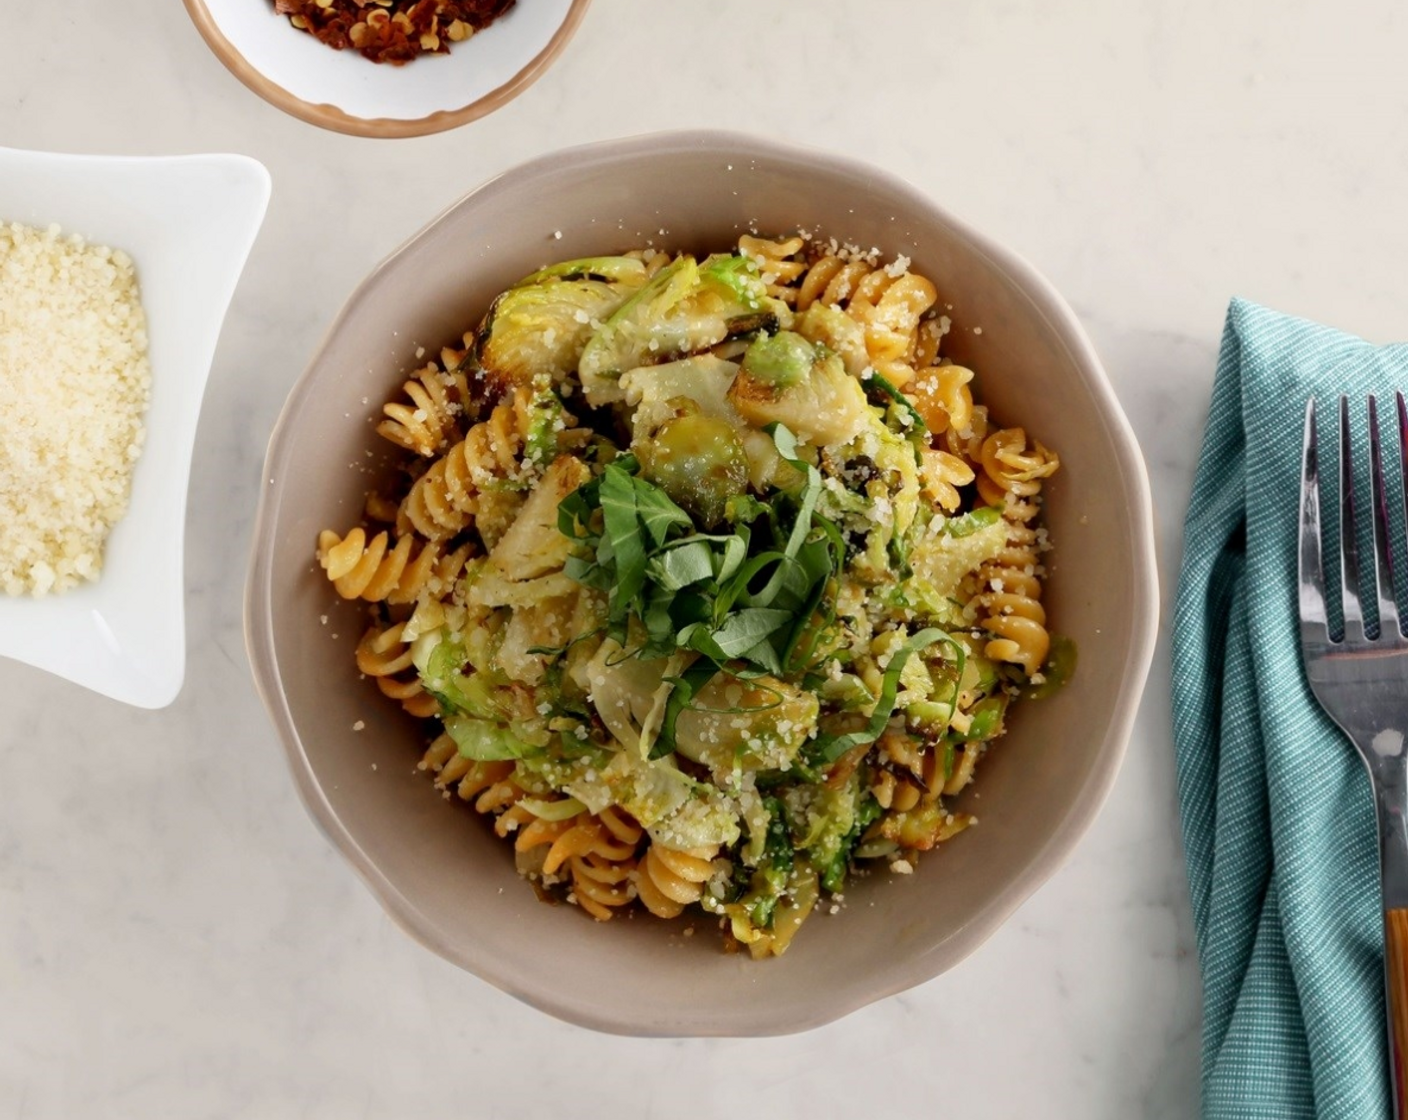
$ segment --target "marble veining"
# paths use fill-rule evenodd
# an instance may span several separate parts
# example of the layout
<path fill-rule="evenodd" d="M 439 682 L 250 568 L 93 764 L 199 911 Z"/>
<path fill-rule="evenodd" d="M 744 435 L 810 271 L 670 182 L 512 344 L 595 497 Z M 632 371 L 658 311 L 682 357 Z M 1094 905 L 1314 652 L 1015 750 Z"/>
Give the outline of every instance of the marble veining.
<path fill-rule="evenodd" d="M 8 661 L 0 669 L 0 1117 L 481 1117 L 598 1116 L 865 1115 L 1030 1117 L 1183 1118 L 1196 1114 L 1199 986 L 1175 812 L 1166 646 L 1161 649 L 1123 771 L 1105 810 L 1068 865 L 971 959 L 940 979 L 804 1036 L 763 1041 L 629 1040 L 597 1035 L 550 1020 L 436 958 L 400 934 L 304 815 L 249 680 L 239 620 L 247 546 L 266 437 L 289 386 L 351 287 L 372 265 L 462 192 L 516 162 L 565 144 L 678 126 L 735 127 L 838 150 L 892 168 L 1028 257 L 1056 283 L 1087 325 L 1145 450 L 1155 492 L 1167 602 L 1226 303 L 1237 294 L 1383 340 L 1404 336 L 1402 298 L 1408 224 L 1399 220 L 1408 146 L 1400 62 L 1408 16 L 1382 0 L 1360 5 L 1352 21 L 1326 0 L 1090 3 L 718 0 L 706 5 L 599 0 L 563 58 L 538 85 L 489 119 L 438 137 L 383 143 L 318 132 L 254 98 L 211 57 L 177 4 L 72 2 L 7 7 L 8 60 L 0 70 L 0 143 L 53 150 L 125 153 L 244 151 L 269 165 L 276 185 L 268 219 L 231 308 L 213 370 L 195 456 L 187 539 L 188 674 L 182 697 L 163 713 L 132 711 Z"/>

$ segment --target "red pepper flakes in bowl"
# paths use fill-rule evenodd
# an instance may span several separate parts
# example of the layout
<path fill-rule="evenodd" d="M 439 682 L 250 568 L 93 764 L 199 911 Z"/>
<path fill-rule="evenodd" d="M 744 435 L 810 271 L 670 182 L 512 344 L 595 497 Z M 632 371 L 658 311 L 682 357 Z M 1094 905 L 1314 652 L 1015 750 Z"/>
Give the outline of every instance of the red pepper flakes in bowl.
<path fill-rule="evenodd" d="M 309 33 L 328 46 L 338 50 L 353 48 L 373 62 L 401 65 L 423 54 L 448 53 L 451 43 L 463 41 L 489 25 L 514 6 L 517 0 L 273 0 L 275 13 L 289 17 L 291 26 Z"/>

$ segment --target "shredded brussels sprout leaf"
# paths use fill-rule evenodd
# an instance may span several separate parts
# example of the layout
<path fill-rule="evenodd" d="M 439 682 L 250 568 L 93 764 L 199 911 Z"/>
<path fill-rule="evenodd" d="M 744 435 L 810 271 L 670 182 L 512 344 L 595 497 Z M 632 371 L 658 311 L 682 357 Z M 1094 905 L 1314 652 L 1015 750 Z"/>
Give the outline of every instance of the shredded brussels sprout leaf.
<path fill-rule="evenodd" d="M 962 647 L 947 633 L 937 628 L 927 628 L 913 635 L 893 653 L 884 674 L 881 692 L 870 717 L 864 727 L 856 731 L 838 735 L 820 735 L 813 744 L 811 753 L 820 763 L 831 764 L 854 747 L 875 742 L 884 731 L 893 712 L 899 689 L 900 676 L 906 663 L 913 654 L 940 642 L 949 643 L 962 658 Z"/>
<path fill-rule="evenodd" d="M 466 715 L 450 715 L 444 721 L 446 731 L 456 743 L 459 753 L 466 758 L 476 761 L 496 761 L 522 758 L 533 748 L 517 737 L 508 726 Z"/>
<path fill-rule="evenodd" d="M 676 727 L 679 715 L 691 704 L 694 698 L 713 678 L 720 668 L 718 663 L 706 657 L 700 657 L 679 676 L 665 678 L 673 686 L 665 707 L 662 724 L 650 754 L 651 759 L 663 757 L 676 749 Z"/>

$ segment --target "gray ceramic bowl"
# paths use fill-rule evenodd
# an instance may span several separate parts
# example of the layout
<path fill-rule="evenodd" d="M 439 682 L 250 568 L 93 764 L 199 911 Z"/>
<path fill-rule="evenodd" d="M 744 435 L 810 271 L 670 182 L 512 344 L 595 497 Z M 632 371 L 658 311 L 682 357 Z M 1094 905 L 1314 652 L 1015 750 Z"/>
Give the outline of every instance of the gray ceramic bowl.
<path fill-rule="evenodd" d="M 1069 856 L 1114 782 L 1151 657 L 1157 618 L 1151 501 L 1140 453 L 1093 350 L 1068 306 L 1031 267 L 900 180 L 849 160 L 739 135 L 693 132 L 640 137 L 556 153 L 510 171 L 464 197 L 378 267 L 353 294 L 289 398 L 269 447 L 246 602 L 247 639 L 255 675 L 309 812 L 401 926 L 435 952 L 548 1013 L 597 1029 L 641 1035 L 767 1035 L 808 1029 L 939 975 L 976 949 Z M 454 342 L 499 290 L 549 260 L 605 253 L 646 243 L 701 249 L 730 245 L 748 227 L 779 233 L 799 229 L 911 257 L 917 270 L 935 280 L 957 326 L 951 353 L 977 369 L 982 397 L 1005 422 L 1023 424 L 1062 454 L 1063 468 L 1049 486 L 1048 524 L 1057 547 L 1047 597 L 1054 628 L 1076 640 L 1081 658 L 1075 681 L 1052 699 L 1023 706 L 979 772 L 981 824 L 928 856 L 913 876 L 876 874 L 852 883 L 839 916 L 814 916 L 785 957 L 764 963 L 722 953 L 712 928 L 690 938 L 646 915 L 597 925 L 573 906 L 544 906 L 515 874 L 511 852 L 467 807 L 442 801 L 414 766 L 423 745 L 418 727 L 357 674 L 351 660 L 361 613 L 338 603 L 312 559 L 317 532 L 357 522 L 370 465 L 387 461 L 369 419 L 416 362 L 416 350 Z"/>

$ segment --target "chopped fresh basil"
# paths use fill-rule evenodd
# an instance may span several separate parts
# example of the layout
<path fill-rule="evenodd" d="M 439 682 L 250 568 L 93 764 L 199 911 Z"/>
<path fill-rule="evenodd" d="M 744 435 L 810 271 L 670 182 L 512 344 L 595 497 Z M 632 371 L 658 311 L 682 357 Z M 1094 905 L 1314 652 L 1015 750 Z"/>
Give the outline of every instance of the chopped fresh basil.
<path fill-rule="evenodd" d="M 750 497 L 732 502 L 732 533 L 700 533 L 689 515 L 652 482 L 639 476 L 635 457 L 623 456 L 561 502 L 558 511 L 558 529 L 581 545 L 564 570 L 580 583 L 608 592 L 608 632 L 624 645 L 631 618 L 644 625 L 648 640 L 637 648 L 640 656 L 657 657 L 689 649 L 714 662 L 741 661 L 738 672 L 786 673 L 821 602 L 828 582 L 844 561 L 844 543 L 836 527 L 815 512 L 822 479 L 816 468 L 798 458 L 796 438 L 780 424 L 770 430 L 778 451 L 804 481 L 798 493 L 774 492 L 766 503 Z"/>

